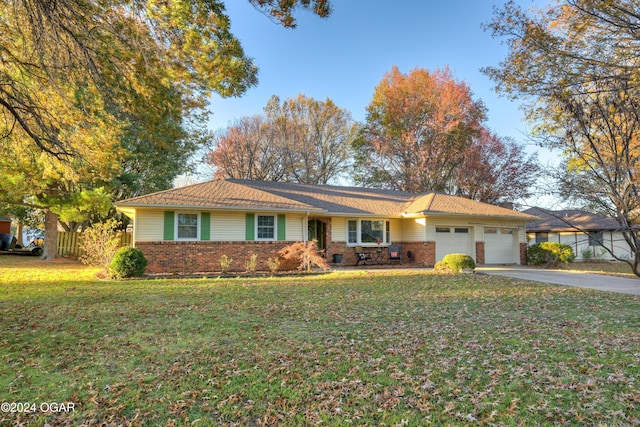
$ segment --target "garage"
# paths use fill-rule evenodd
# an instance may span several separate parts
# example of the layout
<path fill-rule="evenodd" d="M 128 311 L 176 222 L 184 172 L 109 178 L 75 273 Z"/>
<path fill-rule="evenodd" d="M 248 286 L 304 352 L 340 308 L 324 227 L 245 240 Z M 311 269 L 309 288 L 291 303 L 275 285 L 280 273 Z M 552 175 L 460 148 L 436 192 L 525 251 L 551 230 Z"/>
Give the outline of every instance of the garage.
<path fill-rule="evenodd" d="M 518 263 L 519 259 L 519 254 L 517 237 L 518 235 L 517 229 L 513 228 L 484 227 L 485 247 L 485 264 L 509 264 Z"/>
<path fill-rule="evenodd" d="M 472 232 L 471 228 L 467 227 L 441 226 L 436 226 L 435 234 L 436 250 L 436 262 L 442 260 L 445 255 L 453 253 L 461 253 L 469 255 L 475 259 L 475 249 L 472 244 Z"/>

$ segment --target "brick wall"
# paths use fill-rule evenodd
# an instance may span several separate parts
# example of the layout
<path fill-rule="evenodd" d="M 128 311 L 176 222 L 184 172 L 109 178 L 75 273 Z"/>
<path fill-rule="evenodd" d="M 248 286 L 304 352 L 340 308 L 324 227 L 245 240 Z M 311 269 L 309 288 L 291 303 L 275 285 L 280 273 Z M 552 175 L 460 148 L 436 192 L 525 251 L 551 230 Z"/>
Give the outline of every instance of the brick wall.
<path fill-rule="evenodd" d="M 435 242 L 394 242 L 401 246 L 402 258 L 403 265 L 409 264 L 433 267 L 435 263 Z M 342 253 L 344 250 L 344 256 L 341 265 L 346 266 L 355 266 L 356 260 L 354 247 L 346 246 L 344 242 L 328 242 L 327 247 L 328 260 L 331 261 L 333 253 Z M 387 257 L 388 253 L 386 248 L 383 249 L 383 262 L 388 263 Z M 367 247 L 366 250 L 372 252 L 376 251 L 375 247 Z M 410 250 L 414 260 L 411 262 L 408 256 Z M 399 265 L 395 261 L 392 265 Z"/>
<path fill-rule="evenodd" d="M 522 265 L 526 265 L 527 263 L 527 256 L 526 258 L 527 253 L 528 243 L 520 243 L 520 264 Z"/>
<path fill-rule="evenodd" d="M 477 265 L 481 265 L 485 264 L 485 242 L 480 241 L 476 241 L 476 259 L 475 261 Z"/>
<path fill-rule="evenodd" d="M 254 254 L 258 254 L 257 265 L 257 271 L 269 271 L 267 263 L 268 258 L 279 258 L 278 251 L 294 242 L 223 242 L 201 241 L 194 242 L 164 241 L 162 242 L 136 242 L 136 247 L 142 251 L 148 261 L 146 272 L 152 274 L 162 273 L 167 274 L 212 273 L 221 271 L 220 260 L 223 254 L 233 259 L 229 272 L 238 273 L 246 271 L 245 263 Z M 299 264 L 295 261 L 280 259 L 280 271 L 295 270 Z"/>

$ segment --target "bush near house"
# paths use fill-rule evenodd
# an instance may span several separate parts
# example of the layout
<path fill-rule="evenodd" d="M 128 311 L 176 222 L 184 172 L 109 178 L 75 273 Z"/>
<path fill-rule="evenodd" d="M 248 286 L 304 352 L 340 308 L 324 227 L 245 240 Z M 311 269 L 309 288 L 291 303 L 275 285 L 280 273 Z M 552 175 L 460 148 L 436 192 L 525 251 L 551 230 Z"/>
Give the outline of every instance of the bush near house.
<path fill-rule="evenodd" d="M 114 278 L 118 278 L 139 277 L 143 275 L 147 265 L 147 261 L 142 252 L 138 249 L 131 247 L 125 247 L 117 251 L 113 258 L 109 267 L 110 275 Z"/>
<path fill-rule="evenodd" d="M 575 260 L 575 255 L 570 245 L 553 242 L 541 242 L 527 248 L 527 263 L 533 265 L 544 265 L 548 267 L 571 263 Z"/>
<path fill-rule="evenodd" d="M 454 272 L 459 272 L 463 269 L 475 269 L 476 265 L 472 257 L 466 254 L 455 253 L 446 255 L 442 260 L 436 264 L 435 269 L 438 270 L 450 270 Z"/>
<path fill-rule="evenodd" d="M 305 242 L 296 242 L 284 248 L 277 253 L 287 260 L 294 260 L 299 261 L 298 270 L 310 272 L 313 265 L 315 265 L 324 270 L 328 270 L 330 268 L 325 259 L 320 254 L 318 250 L 317 240 L 315 239 Z"/>

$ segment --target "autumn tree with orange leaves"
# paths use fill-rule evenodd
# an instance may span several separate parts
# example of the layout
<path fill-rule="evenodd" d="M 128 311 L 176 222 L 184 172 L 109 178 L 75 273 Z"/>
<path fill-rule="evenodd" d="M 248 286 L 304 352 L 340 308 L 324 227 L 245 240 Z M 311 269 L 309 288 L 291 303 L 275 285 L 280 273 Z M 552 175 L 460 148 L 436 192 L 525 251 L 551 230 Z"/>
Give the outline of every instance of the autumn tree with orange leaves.
<path fill-rule="evenodd" d="M 537 170 L 533 165 L 535 158 L 526 158 L 514 145 L 489 134 L 482 124 L 486 118 L 486 108 L 482 102 L 473 99 L 471 90 L 467 84 L 456 80 L 448 68 L 433 71 L 417 68 L 404 75 L 397 67 L 393 67 L 375 89 L 373 100 L 367 108 L 366 122 L 356 143 L 355 178 L 360 185 L 388 188 L 411 192 L 437 191 L 460 195 L 492 203 L 528 197 L 530 186 L 517 186 L 518 182 L 531 182 Z M 500 194 L 493 192 L 491 187 L 504 180 Z M 500 173 L 507 162 L 511 174 L 507 176 Z"/>

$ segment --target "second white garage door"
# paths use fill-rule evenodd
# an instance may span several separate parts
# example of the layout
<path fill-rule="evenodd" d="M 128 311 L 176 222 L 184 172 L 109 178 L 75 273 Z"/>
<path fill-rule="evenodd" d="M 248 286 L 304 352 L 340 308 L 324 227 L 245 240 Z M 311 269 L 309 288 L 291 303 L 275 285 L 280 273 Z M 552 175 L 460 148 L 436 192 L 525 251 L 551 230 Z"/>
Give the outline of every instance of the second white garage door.
<path fill-rule="evenodd" d="M 509 264 L 518 263 L 519 259 L 519 247 L 517 238 L 518 234 L 516 229 L 510 228 L 484 227 L 485 247 L 485 264 Z"/>

